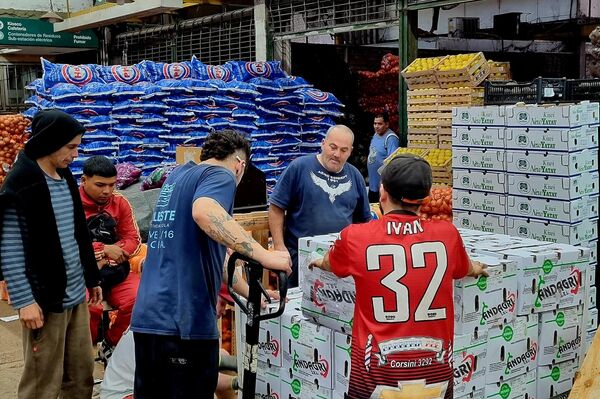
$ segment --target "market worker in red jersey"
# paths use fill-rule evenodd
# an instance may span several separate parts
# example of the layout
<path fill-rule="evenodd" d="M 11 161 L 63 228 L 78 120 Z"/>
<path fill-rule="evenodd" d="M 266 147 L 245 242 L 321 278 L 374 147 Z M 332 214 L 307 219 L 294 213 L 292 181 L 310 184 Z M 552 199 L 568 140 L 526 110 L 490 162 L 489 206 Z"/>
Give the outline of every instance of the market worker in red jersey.
<path fill-rule="evenodd" d="M 452 343 L 454 331 L 453 280 L 486 273 L 481 265 L 470 261 L 458 231 L 449 221 L 420 220 L 417 214 L 420 204 L 429 194 L 432 182 L 431 167 L 424 159 L 407 154 L 396 157 L 381 171 L 380 202 L 384 216 L 365 224 L 349 226 L 342 230 L 340 237 L 323 259 L 314 261 L 312 265 L 332 272 L 340 277 L 353 276 L 356 287 L 356 303 L 352 336 L 352 353 L 349 398 L 355 399 L 376 398 L 453 398 Z"/>

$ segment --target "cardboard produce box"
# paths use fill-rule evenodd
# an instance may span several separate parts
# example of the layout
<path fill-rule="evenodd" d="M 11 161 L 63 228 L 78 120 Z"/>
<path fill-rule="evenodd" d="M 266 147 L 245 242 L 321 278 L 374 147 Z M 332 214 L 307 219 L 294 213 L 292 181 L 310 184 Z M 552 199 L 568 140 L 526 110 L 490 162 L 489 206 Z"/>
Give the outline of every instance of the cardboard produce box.
<path fill-rule="evenodd" d="M 503 128 L 473 127 L 469 126 L 467 127 L 452 127 L 452 147 L 469 147 L 474 148 L 478 147 L 485 148 L 505 149 L 505 129 Z"/>
<path fill-rule="evenodd" d="M 568 223 L 575 223 L 587 219 L 598 217 L 598 195 L 591 197 L 587 196 L 569 200 L 560 200 L 515 196 L 508 196 L 506 207 L 508 215 L 546 221 L 554 221 Z"/>
<path fill-rule="evenodd" d="M 453 189 L 452 192 L 453 197 L 452 202 L 453 209 L 465 211 L 477 212 L 491 214 L 502 215 L 506 215 L 507 210 L 506 201 L 506 196 L 503 194 L 490 193 L 484 192 Z"/>
<path fill-rule="evenodd" d="M 500 215 L 496 215 L 479 212 L 453 210 L 453 222 L 456 227 L 459 228 L 476 230 L 489 233 L 504 234 L 505 232 L 505 217 Z"/>
<path fill-rule="evenodd" d="M 199 164 L 202 150 L 202 147 L 184 146 L 176 146 L 176 164 L 184 164 L 190 162 L 190 161 Z"/>
<path fill-rule="evenodd" d="M 599 193 L 600 184 L 598 184 L 599 178 L 598 171 L 583 173 L 579 175 L 571 177 L 532 175 L 509 173 L 506 175 L 507 181 L 507 190 L 508 194 L 513 195 L 562 200 L 569 200 L 578 198 L 588 195 L 595 195 Z"/>
<path fill-rule="evenodd" d="M 583 315 L 583 306 L 579 306 L 566 309 L 560 309 L 548 312 L 544 312 L 540 314 L 539 332 L 539 344 L 538 365 L 547 365 L 573 359 L 578 355 L 582 341 L 583 335 L 582 321 Z"/>
<path fill-rule="evenodd" d="M 506 183 L 506 174 L 502 172 L 489 172 L 481 170 L 467 170 L 457 169 L 453 171 L 453 188 L 455 189 L 470 190 L 502 194 L 506 193 L 507 188 Z"/>
<path fill-rule="evenodd" d="M 598 147 L 598 127 L 593 127 L 584 126 L 576 128 L 565 129 L 516 128 L 506 129 L 506 149 L 531 150 L 573 152 Z"/>
<path fill-rule="evenodd" d="M 518 399 L 531 398 L 536 398 L 537 376 L 537 368 L 533 368 L 526 373 L 507 380 L 499 381 L 495 383 L 487 384 L 485 388 L 486 398 Z"/>
<path fill-rule="evenodd" d="M 574 360 L 569 360 L 551 365 L 546 365 L 538 366 L 537 371 L 537 398 L 552 398 L 558 395 L 568 392 L 572 387 L 575 374 L 579 367 L 579 363 L 578 358 Z"/>
<path fill-rule="evenodd" d="M 506 127 L 528 127 L 551 128 L 569 128 L 582 126 L 589 123 L 589 113 L 587 107 L 581 104 L 539 105 L 518 105 L 506 106 L 505 113 Z"/>
<path fill-rule="evenodd" d="M 576 245 L 582 244 L 598 238 L 597 229 L 597 219 L 587 219 L 573 224 L 556 222 L 547 222 L 518 217 L 508 216 L 506 219 L 506 230 L 507 234 L 549 242 Z"/>
<path fill-rule="evenodd" d="M 496 127 L 503 128 L 505 125 L 505 106 L 490 105 L 488 106 L 479 106 L 459 107 L 453 108 L 452 121 L 452 126 L 471 126 Z"/>
<path fill-rule="evenodd" d="M 515 150 L 506 152 L 506 172 L 513 173 L 532 174 L 548 176 L 574 176 L 582 173 L 596 171 L 598 170 L 598 149 L 591 149 L 577 152 L 567 153 L 539 152 L 531 151 Z"/>
<path fill-rule="evenodd" d="M 490 171 L 504 172 L 506 168 L 505 150 L 491 149 L 467 148 L 457 147 L 452 150 L 452 169 L 468 169 Z"/>
<path fill-rule="evenodd" d="M 486 372 L 486 384 L 496 384 L 500 379 L 507 380 L 526 373 L 536 367 L 536 361 L 538 353 L 538 314 L 531 314 L 526 316 L 518 316 L 513 323 L 491 327 L 488 332 L 487 359 L 488 366 Z"/>
<path fill-rule="evenodd" d="M 482 329 L 478 335 L 471 334 L 457 335 L 454 336 L 453 353 L 454 398 L 464 397 L 478 391 L 485 389 L 486 381 L 486 373 L 487 361 L 486 357 L 487 351 L 487 342 L 488 338 L 486 329 Z"/>
<path fill-rule="evenodd" d="M 470 259 L 487 265 L 488 277 L 482 276 L 477 278 L 467 277 L 454 281 L 455 331 L 457 335 L 469 334 L 474 335 L 476 332 L 494 325 L 499 325 L 512 322 L 516 316 L 517 296 L 517 263 L 510 260 L 504 260 L 497 257 L 474 254 L 470 254 Z"/>

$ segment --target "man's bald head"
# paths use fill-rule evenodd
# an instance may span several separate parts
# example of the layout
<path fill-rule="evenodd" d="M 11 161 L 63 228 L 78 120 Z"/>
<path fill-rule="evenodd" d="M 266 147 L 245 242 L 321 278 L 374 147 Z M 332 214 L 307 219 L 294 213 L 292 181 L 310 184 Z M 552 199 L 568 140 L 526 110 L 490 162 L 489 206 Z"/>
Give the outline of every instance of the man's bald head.
<path fill-rule="evenodd" d="M 344 165 L 351 154 L 353 146 L 354 135 L 351 129 L 344 125 L 336 125 L 329 128 L 325 137 L 321 145 L 322 152 L 321 155 L 321 163 L 330 173 L 338 173 L 343 169 Z"/>

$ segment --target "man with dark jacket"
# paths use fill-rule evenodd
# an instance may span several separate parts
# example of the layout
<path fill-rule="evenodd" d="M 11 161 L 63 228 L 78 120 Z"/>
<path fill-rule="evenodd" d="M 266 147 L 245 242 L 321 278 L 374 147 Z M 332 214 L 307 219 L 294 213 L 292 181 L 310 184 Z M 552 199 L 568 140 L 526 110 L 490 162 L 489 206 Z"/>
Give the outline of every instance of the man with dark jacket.
<path fill-rule="evenodd" d="M 7 177 L 2 188 L 2 199 L 4 206 L 3 231 L 0 247 L 0 264 L 7 283 L 13 306 L 18 312 L 23 328 L 24 368 L 18 390 L 19 399 L 48 398 L 78 399 L 91 397 L 93 384 L 93 361 L 89 328 L 89 314 L 85 299 L 87 286 L 91 303 L 97 303 L 102 299 L 98 270 L 77 185 L 68 167 L 75 158 L 85 129 L 79 122 L 60 110 L 42 110 L 32 120 L 32 135 Z"/>

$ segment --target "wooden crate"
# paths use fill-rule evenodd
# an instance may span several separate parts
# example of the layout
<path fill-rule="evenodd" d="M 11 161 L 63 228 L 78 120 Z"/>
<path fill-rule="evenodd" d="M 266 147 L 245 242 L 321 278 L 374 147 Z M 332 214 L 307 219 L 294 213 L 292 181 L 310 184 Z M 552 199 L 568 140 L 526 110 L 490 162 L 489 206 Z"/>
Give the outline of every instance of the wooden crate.
<path fill-rule="evenodd" d="M 450 70 L 439 70 L 440 64 L 437 65 L 435 73 L 440 87 L 442 88 L 463 87 L 477 87 L 482 81 L 486 79 L 490 72 L 490 67 L 485 58 L 483 53 L 479 52 L 469 63 L 466 67 L 460 69 Z"/>
<path fill-rule="evenodd" d="M 408 148 L 437 148 L 438 144 L 438 138 L 437 133 L 412 133 L 411 134 L 409 130 L 408 139 Z"/>
<path fill-rule="evenodd" d="M 414 129 L 427 128 L 433 128 L 437 127 L 438 119 L 438 112 L 408 112 L 408 125 L 409 129 L 414 128 Z"/>
<path fill-rule="evenodd" d="M 487 61 L 490 66 L 490 74 L 488 77 L 489 80 L 511 80 L 512 77 L 510 67 L 510 62 L 500 62 L 489 60 Z"/>
<path fill-rule="evenodd" d="M 439 86 L 437 81 L 437 77 L 435 71 L 435 67 L 446 57 L 430 57 L 438 62 L 434 64 L 432 69 L 410 72 L 411 67 L 418 63 L 420 59 L 416 59 L 403 70 L 401 74 L 404 78 L 409 89 L 412 90 L 422 88 L 438 88 Z"/>
<path fill-rule="evenodd" d="M 600 398 L 600 335 L 597 330 L 595 334 L 591 345 L 580 367 L 579 371 L 576 372 L 574 383 L 568 398 L 571 399 L 591 399 Z"/>
<path fill-rule="evenodd" d="M 484 101 L 484 88 L 476 87 L 471 88 L 467 87 L 468 88 L 458 88 L 440 89 L 438 96 L 438 112 L 447 111 L 451 112 L 454 107 L 460 106 L 479 105 L 483 105 Z"/>
<path fill-rule="evenodd" d="M 438 135 L 438 148 L 443 149 L 451 149 L 452 147 L 452 133 L 445 133 L 439 132 Z M 438 129 L 441 130 L 446 130 L 444 129 Z"/>

